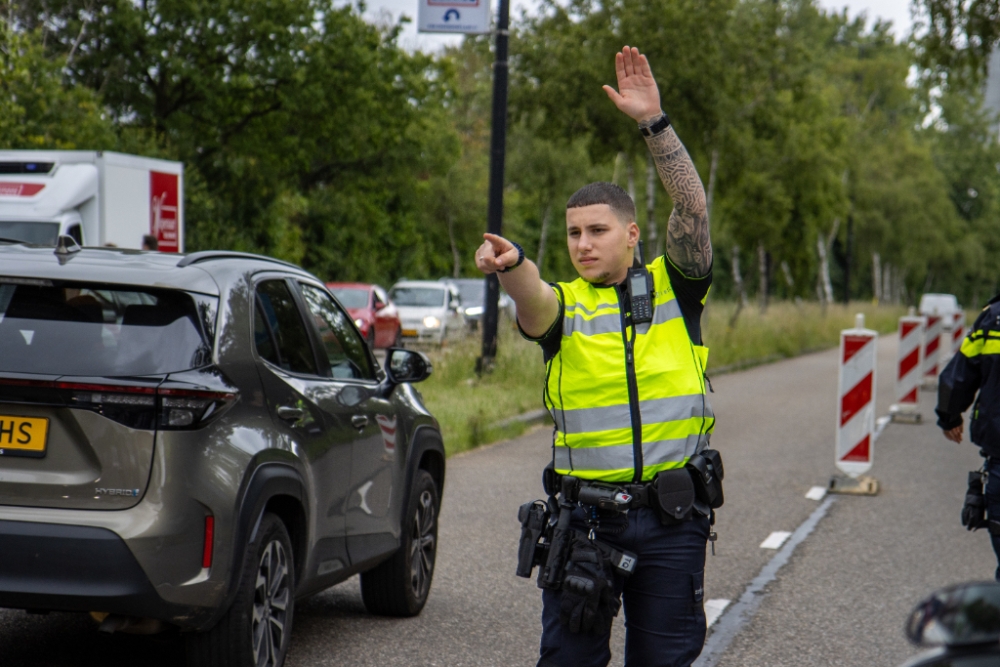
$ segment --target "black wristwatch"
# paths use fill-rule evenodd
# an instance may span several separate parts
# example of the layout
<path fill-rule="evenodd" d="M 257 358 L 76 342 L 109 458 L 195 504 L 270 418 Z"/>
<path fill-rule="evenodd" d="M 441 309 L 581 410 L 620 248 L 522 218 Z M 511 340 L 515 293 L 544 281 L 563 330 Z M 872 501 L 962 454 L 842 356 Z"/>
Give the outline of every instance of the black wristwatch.
<path fill-rule="evenodd" d="M 498 272 L 508 272 L 518 267 L 523 263 L 525 258 L 525 254 L 523 248 L 518 244 L 514 242 L 510 243 L 517 249 L 518 253 L 518 258 L 516 263 L 512 266 L 503 268 L 498 270 Z"/>
<path fill-rule="evenodd" d="M 666 130 L 671 124 L 669 117 L 666 113 L 661 111 L 661 117 L 648 127 L 639 127 L 641 133 L 646 137 L 650 137 L 658 134 Z"/>

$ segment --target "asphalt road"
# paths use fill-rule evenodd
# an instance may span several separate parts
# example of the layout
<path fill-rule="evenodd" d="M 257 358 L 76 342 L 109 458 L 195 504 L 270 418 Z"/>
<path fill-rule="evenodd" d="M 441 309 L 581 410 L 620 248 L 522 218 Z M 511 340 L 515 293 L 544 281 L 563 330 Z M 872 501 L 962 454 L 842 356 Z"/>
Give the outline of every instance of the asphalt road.
<path fill-rule="evenodd" d="M 954 582 L 992 578 L 995 562 L 986 534 L 967 534 L 958 521 L 967 472 L 981 463 L 974 446 L 948 444 L 933 425 L 933 392 L 921 395 L 924 425 L 890 424 L 876 444 L 873 474 L 882 483 L 877 497 L 837 496 L 827 512 L 760 596 L 759 607 L 715 664 L 722 667 L 839 666 L 895 666 L 917 651 L 903 638 L 902 625 L 912 606 L 934 589 Z M 539 472 L 549 458 L 549 431 L 541 428 L 516 439 L 450 458 L 442 513 L 438 567 L 430 600 L 421 617 L 401 620 L 372 617 L 364 611 L 356 578 L 298 604 L 289 667 L 350 666 L 486 666 L 533 665 L 537 655 L 541 595 L 533 582 L 513 576 L 518 527 L 515 516 L 518 505 L 541 494 Z M 707 558 L 706 599 L 736 600 L 776 552 L 759 546 L 773 531 L 794 532 L 819 505 L 804 496 L 811 486 L 825 485 L 833 471 L 833 439 L 836 396 L 836 351 L 828 351 L 716 378 L 712 400 L 719 422 L 712 444 L 725 455 L 727 504 L 719 511 L 717 556 Z M 141 637 L 97 634 L 89 618 L 66 614 L 31 616 L 19 611 L 0 611 L 0 667 L 66 667 L 90 664 L 162 666 L 183 664 L 177 636 Z M 891 400 L 896 337 L 880 341 L 877 387 L 878 414 L 886 414 Z M 624 631 L 619 617 L 614 632 L 612 665 L 621 665 Z"/>

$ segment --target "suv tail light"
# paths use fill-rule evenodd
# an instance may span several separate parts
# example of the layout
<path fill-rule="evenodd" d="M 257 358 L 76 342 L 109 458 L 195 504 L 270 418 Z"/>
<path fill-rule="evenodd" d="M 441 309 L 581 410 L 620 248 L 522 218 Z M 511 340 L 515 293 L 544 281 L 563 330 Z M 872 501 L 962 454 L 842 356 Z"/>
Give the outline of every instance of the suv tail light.
<path fill-rule="evenodd" d="M 158 392 L 160 407 L 158 428 L 171 430 L 197 428 L 221 412 L 235 401 L 237 394 L 229 392 L 160 388 Z"/>
<path fill-rule="evenodd" d="M 234 392 L 179 389 L 144 385 L 27 380 L 14 378 L 0 378 L 0 402 L 37 404 L 91 410 L 107 418 L 132 428 L 147 430 L 178 430 L 199 428 L 217 416 L 236 400 L 238 394 Z"/>
<path fill-rule="evenodd" d="M 127 386 L 62 382 L 55 382 L 56 388 L 63 391 L 64 396 L 68 393 L 69 407 L 88 409 L 132 428 L 148 430 L 154 428 L 156 407 L 156 388 L 147 386 Z"/>

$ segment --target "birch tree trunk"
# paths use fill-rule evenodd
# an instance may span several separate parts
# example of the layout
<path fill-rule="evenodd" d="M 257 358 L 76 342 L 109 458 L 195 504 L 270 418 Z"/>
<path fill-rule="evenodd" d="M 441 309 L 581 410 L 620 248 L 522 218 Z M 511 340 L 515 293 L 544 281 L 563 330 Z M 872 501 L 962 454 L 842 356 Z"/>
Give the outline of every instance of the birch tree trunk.
<path fill-rule="evenodd" d="M 450 212 L 447 215 L 447 220 L 449 239 L 453 261 L 453 277 L 457 279 L 461 276 L 461 256 L 458 249 L 454 231 L 454 219 Z"/>
<path fill-rule="evenodd" d="M 820 299 L 825 311 L 826 305 L 833 303 L 833 295 L 832 284 L 830 278 L 829 263 L 828 256 L 839 227 L 840 222 L 840 218 L 835 218 L 830 233 L 825 239 L 821 237 L 817 238 L 817 249 L 820 260 L 820 269 L 818 280 L 821 293 Z"/>
<path fill-rule="evenodd" d="M 886 300 L 886 303 L 894 304 L 899 303 L 896 299 L 896 292 L 893 288 L 892 277 L 892 264 L 887 264 L 882 267 L 882 298 Z"/>
<path fill-rule="evenodd" d="M 706 213 L 711 223 L 714 198 L 714 192 L 716 184 L 716 177 L 718 162 L 718 149 L 713 149 L 711 159 L 708 184 L 706 194 Z"/>
<path fill-rule="evenodd" d="M 541 273 L 545 254 L 547 238 L 547 236 L 551 218 L 552 206 L 551 201 L 545 209 L 541 223 L 540 235 L 536 259 L 536 265 Z"/>
<path fill-rule="evenodd" d="M 759 242 L 758 247 L 759 279 L 759 295 L 758 293 L 759 305 L 761 314 L 765 313 L 768 307 L 769 287 L 769 276 L 767 256 L 763 243 Z"/>
<path fill-rule="evenodd" d="M 635 177 L 634 160 L 632 154 L 624 154 L 626 162 L 627 191 L 634 204 L 636 200 Z"/>
<path fill-rule="evenodd" d="M 882 301 L 883 297 L 882 282 L 882 270 L 879 253 L 873 251 L 872 256 L 872 264 L 873 296 L 875 303 L 878 304 Z"/>
<path fill-rule="evenodd" d="M 736 291 L 736 308 L 729 321 L 729 328 L 731 329 L 735 327 L 738 318 L 747 300 L 745 287 L 740 270 L 739 253 L 739 246 L 733 246 L 732 251 L 732 274 Z"/>

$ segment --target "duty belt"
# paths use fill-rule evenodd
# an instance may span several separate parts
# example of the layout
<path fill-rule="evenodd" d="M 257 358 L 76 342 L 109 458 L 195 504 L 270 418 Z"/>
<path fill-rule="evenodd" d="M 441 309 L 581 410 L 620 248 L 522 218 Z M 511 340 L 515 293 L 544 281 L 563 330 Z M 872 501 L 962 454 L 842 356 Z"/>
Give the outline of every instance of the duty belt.
<path fill-rule="evenodd" d="M 657 492 L 652 482 L 620 484 L 610 484 L 579 479 L 575 493 L 568 500 L 596 507 L 603 510 L 623 511 L 645 507 L 658 508 Z"/>

